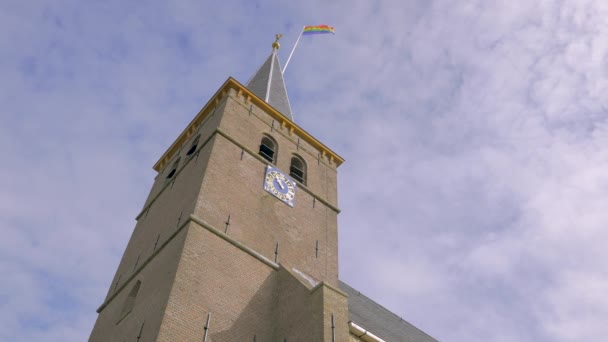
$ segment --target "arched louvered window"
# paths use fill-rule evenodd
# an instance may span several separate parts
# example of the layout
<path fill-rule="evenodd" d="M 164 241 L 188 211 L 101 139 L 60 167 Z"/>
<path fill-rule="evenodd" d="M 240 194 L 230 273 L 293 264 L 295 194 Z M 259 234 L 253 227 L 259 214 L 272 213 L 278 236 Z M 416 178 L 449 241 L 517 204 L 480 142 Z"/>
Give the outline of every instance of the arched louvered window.
<path fill-rule="evenodd" d="M 180 160 L 179 157 L 173 165 L 171 169 L 166 178 L 167 180 L 173 178 L 173 177 L 175 174 L 179 165 Z"/>
<path fill-rule="evenodd" d="M 198 146 L 199 138 L 200 140 L 200 135 L 198 135 L 193 141 L 189 150 L 188 151 L 186 155 L 189 156 L 193 154 L 196 150 Z"/>
<path fill-rule="evenodd" d="M 269 137 L 268 136 L 264 136 L 261 141 L 260 150 L 259 148 L 259 153 L 263 158 L 272 163 L 275 163 L 276 159 L 277 151 L 277 145 L 275 141 Z"/>
<path fill-rule="evenodd" d="M 290 176 L 299 182 L 304 185 L 306 185 L 306 165 L 305 161 L 299 156 L 295 155 L 291 158 L 290 171 Z"/>

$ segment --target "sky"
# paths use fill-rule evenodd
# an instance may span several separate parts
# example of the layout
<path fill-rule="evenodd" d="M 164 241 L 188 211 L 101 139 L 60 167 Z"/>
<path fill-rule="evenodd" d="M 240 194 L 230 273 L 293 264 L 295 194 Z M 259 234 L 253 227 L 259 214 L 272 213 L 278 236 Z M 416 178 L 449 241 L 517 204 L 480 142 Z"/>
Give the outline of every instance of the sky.
<path fill-rule="evenodd" d="M 608 30 L 608 2 L 601 0 L 552 1 L 548 0 L 483 1 L 479 0 L 319 1 L 145 1 L 0 1 L 0 213 L 0 341 L 86 341 L 118 264 L 155 175 L 152 166 L 229 75 L 244 84 L 268 56 L 275 33 L 283 33 L 280 57 L 284 63 L 303 25 L 334 25 L 336 35 L 303 37 L 284 75 L 296 122 L 347 160 L 339 169 L 340 278 L 440 341 L 547 341 L 556 342 L 598 340 L 608 335 Z"/>

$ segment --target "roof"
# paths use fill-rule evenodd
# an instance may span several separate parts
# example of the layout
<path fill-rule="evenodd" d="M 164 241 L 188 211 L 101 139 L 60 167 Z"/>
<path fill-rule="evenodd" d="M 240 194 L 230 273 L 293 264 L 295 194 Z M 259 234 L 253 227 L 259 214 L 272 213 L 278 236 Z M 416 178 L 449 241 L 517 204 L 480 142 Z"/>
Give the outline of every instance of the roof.
<path fill-rule="evenodd" d="M 339 285 L 341 290 L 348 294 L 348 300 L 349 320 L 364 328 L 370 332 L 386 341 L 395 342 L 436 342 L 438 341 L 403 319 L 372 300 L 340 280 Z"/>
<path fill-rule="evenodd" d="M 246 86 L 250 91 L 273 107 L 290 120 L 293 121 L 293 117 L 279 61 L 277 53 L 277 49 L 273 49 L 271 54 L 247 83 Z"/>

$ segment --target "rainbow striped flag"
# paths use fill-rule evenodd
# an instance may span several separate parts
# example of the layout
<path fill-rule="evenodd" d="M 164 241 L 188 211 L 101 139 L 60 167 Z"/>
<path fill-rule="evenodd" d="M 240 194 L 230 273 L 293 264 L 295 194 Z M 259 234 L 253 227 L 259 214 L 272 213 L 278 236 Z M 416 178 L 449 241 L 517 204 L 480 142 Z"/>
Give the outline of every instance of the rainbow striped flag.
<path fill-rule="evenodd" d="M 330 33 L 335 34 L 334 29 L 333 27 L 326 25 L 320 25 L 316 26 L 305 26 L 303 30 L 303 35 L 323 34 Z"/>

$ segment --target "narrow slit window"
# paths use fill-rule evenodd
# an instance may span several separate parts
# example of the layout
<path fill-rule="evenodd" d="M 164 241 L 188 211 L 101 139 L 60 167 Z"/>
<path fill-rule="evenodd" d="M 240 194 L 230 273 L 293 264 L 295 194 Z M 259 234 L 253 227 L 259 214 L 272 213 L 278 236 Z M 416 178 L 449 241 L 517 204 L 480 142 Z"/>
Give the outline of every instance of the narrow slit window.
<path fill-rule="evenodd" d="M 277 147 L 275 142 L 270 138 L 266 136 L 265 135 L 262 139 L 259 151 L 259 154 L 265 159 L 271 163 L 275 163 L 276 157 L 276 151 Z"/>
<path fill-rule="evenodd" d="M 121 317 L 123 317 L 127 315 L 127 314 L 131 312 L 135 304 L 135 300 L 141 286 L 141 282 L 142 281 L 138 280 L 131 289 L 128 296 L 125 301 L 123 307 L 122 314 L 121 312 Z"/>
<path fill-rule="evenodd" d="M 304 185 L 306 185 L 306 164 L 302 158 L 296 155 L 294 155 L 291 160 L 290 171 L 290 176 L 299 182 Z"/>
<path fill-rule="evenodd" d="M 194 140 L 191 146 L 186 155 L 189 156 L 193 154 L 196 150 L 198 146 L 199 138 L 200 140 L 200 135 L 199 134 Z"/>

